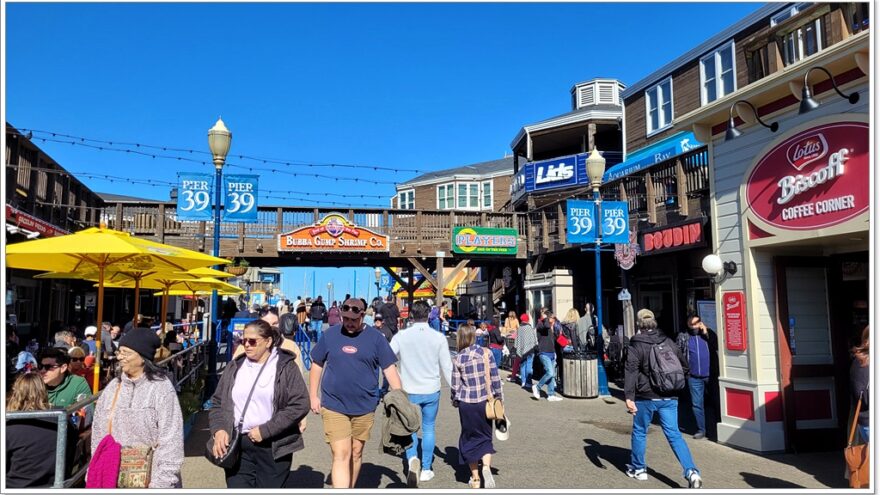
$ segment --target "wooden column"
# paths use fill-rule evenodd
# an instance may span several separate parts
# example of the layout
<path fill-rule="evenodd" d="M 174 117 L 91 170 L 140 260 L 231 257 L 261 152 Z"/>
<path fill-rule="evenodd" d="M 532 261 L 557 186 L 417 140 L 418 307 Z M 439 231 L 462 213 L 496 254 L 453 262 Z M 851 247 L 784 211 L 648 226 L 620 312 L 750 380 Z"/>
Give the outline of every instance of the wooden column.
<path fill-rule="evenodd" d="M 549 250 L 549 234 L 548 230 L 549 225 L 545 210 L 542 209 L 541 213 L 542 229 L 542 243 L 545 250 Z"/>
<path fill-rule="evenodd" d="M 435 303 L 438 308 L 441 306 L 444 298 L 444 289 L 446 282 L 443 277 L 444 265 L 444 258 L 438 256 L 436 262 L 435 299 Z"/>
<path fill-rule="evenodd" d="M 676 161 L 677 198 L 679 206 L 679 213 L 685 217 L 689 216 L 689 209 L 687 193 L 688 191 L 688 187 L 687 178 L 685 174 L 684 167 L 680 159 Z"/>
<path fill-rule="evenodd" d="M 165 205 L 160 203 L 158 206 L 158 210 L 156 220 L 156 233 L 158 240 L 158 242 L 163 243 L 165 242 Z"/>
<path fill-rule="evenodd" d="M 561 201 L 557 203 L 557 210 L 558 236 L 560 247 L 564 247 L 567 243 L 566 226 L 566 221 L 565 210 L 563 206 L 563 202 Z"/>
<path fill-rule="evenodd" d="M 595 143 L 596 125 L 597 124 L 593 123 L 588 124 L 587 141 L 588 147 L 587 152 L 588 152 L 595 148 Z"/>
<path fill-rule="evenodd" d="M 280 235 L 283 231 L 283 207 L 278 207 L 276 211 L 276 235 Z"/>
<path fill-rule="evenodd" d="M 650 172 L 645 174 L 646 192 L 646 204 L 648 220 L 651 224 L 656 224 L 656 194 L 653 181 Z"/>

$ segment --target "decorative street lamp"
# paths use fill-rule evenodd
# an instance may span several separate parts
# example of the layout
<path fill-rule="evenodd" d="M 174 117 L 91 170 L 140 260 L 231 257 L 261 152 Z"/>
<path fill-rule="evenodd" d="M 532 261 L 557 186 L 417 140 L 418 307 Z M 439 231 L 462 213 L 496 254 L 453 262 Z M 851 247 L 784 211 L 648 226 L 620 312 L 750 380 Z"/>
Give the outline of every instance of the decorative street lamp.
<path fill-rule="evenodd" d="M 603 360 L 603 350 L 602 323 L 603 319 L 602 308 L 602 295 L 600 250 L 602 234 L 602 201 L 599 191 L 605 171 L 606 161 L 594 147 L 586 162 L 587 171 L 593 191 L 593 196 L 596 206 L 596 213 L 595 222 L 596 226 L 595 259 L 596 298 L 597 320 L 597 373 L 599 392 L 600 396 L 610 396 Z"/>
<path fill-rule="evenodd" d="M 332 306 L 333 296 L 333 283 L 328 281 L 327 285 L 328 293 L 328 297 L 327 304 L 331 304 Z"/>
<path fill-rule="evenodd" d="M 213 255 L 220 257 L 220 222 L 222 183 L 222 169 L 231 145 L 232 134 L 226 127 L 221 118 L 217 122 L 208 132 L 208 144 L 213 157 L 215 168 L 215 186 L 213 240 Z M 218 327 L 210 333 L 209 356 L 209 382 L 206 390 L 212 393 L 216 384 Z M 212 290 L 212 324 L 219 325 L 219 307 L 217 290 Z M 213 268 L 220 269 L 219 265 Z"/>
<path fill-rule="evenodd" d="M 376 267 L 374 272 L 375 276 L 375 282 L 377 293 L 377 297 L 381 298 L 380 290 L 380 286 L 381 270 L 379 267 Z"/>

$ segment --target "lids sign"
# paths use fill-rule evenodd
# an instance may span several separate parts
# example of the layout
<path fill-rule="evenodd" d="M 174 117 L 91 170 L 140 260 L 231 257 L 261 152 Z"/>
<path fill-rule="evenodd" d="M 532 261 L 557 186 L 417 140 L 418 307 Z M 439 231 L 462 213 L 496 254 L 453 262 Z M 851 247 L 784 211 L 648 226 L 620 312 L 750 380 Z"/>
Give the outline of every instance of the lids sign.
<path fill-rule="evenodd" d="M 761 220 L 774 227 L 790 230 L 806 230 L 829 227 L 851 220 L 869 209 L 869 157 L 868 124 L 859 122 L 839 122 L 814 127 L 787 139 L 773 148 L 757 164 L 749 176 L 746 186 L 746 196 L 749 208 Z"/>

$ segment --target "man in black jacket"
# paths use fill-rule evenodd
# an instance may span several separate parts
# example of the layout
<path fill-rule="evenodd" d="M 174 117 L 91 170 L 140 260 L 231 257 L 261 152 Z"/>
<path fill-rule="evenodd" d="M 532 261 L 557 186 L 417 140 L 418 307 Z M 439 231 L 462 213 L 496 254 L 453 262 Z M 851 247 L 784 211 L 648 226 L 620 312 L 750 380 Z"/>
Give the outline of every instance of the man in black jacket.
<path fill-rule="evenodd" d="M 323 328 L 323 321 L 327 314 L 327 310 L 325 305 L 322 300 L 322 296 L 319 295 L 313 302 L 309 310 L 310 328 L 315 337 L 316 344 L 320 340 Z"/>
<path fill-rule="evenodd" d="M 389 295 L 387 298 L 387 302 L 379 308 L 379 312 L 383 317 L 385 327 L 389 329 L 394 336 L 398 331 L 398 321 L 400 314 L 398 307 L 394 302 L 394 297 Z"/>
<path fill-rule="evenodd" d="M 641 481 L 647 480 L 645 457 L 647 431 L 655 412 L 659 414 L 661 427 L 672 449 L 683 468 L 683 476 L 688 482 L 690 488 L 699 488 L 703 485 L 700 473 L 694 463 L 689 449 L 678 428 L 678 409 L 677 392 L 660 393 L 651 382 L 652 353 L 658 357 L 671 350 L 678 359 L 684 376 L 688 373 L 687 363 L 679 348 L 659 330 L 653 311 L 642 309 L 636 314 L 636 326 L 639 332 L 630 340 L 625 372 L 625 390 L 626 406 L 629 413 L 633 415 L 631 463 L 627 465 L 626 475 Z"/>

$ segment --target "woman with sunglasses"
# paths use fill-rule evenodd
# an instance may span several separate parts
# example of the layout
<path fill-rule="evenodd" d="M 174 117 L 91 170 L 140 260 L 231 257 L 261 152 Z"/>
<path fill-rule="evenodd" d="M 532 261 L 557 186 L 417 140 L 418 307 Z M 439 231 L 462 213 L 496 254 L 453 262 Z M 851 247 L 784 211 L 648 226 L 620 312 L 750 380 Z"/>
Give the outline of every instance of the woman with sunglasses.
<path fill-rule="evenodd" d="M 90 389 L 93 389 L 94 376 L 93 369 L 86 367 L 84 362 L 86 357 L 85 351 L 78 347 L 74 347 L 67 351 L 70 359 L 69 370 L 72 375 L 79 376 L 85 379 Z"/>
<path fill-rule="evenodd" d="M 289 477 L 293 453 L 305 448 L 299 425 L 310 409 L 309 394 L 293 353 L 280 347 L 281 335 L 264 320 L 253 320 L 245 326 L 241 342 L 245 350 L 243 354 L 229 362 L 214 393 L 209 418 L 209 425 L 213 440 L 214 455 L 220 457 L 226 453 L 234 428 L 241 424 L 240 461 L 233 468 L 225 470 L 227 488 L 284 488 Z"/>
<path fill-rule="evenodd" d="M 165 370 L 156 366 L 153 360 L 160 343 L 159 338 L 153 330 L 141 327 L 132 329 L 120 339 L 117 355 L 120 370 L 119 377 L 108 383 L 97 402 L 92 428 L 90 477 L 96 463 L 95 452 L 108 434 L 123 447 L 151 446 L 152 458 L 149 476 L 149 488 L 179 488 L 181 484 L 180 470 L 184 459 L 183 425 L 182 414 L 176 392 Z M 92 478 L 87 478 L 87 487 L 94 486 Z"/>

